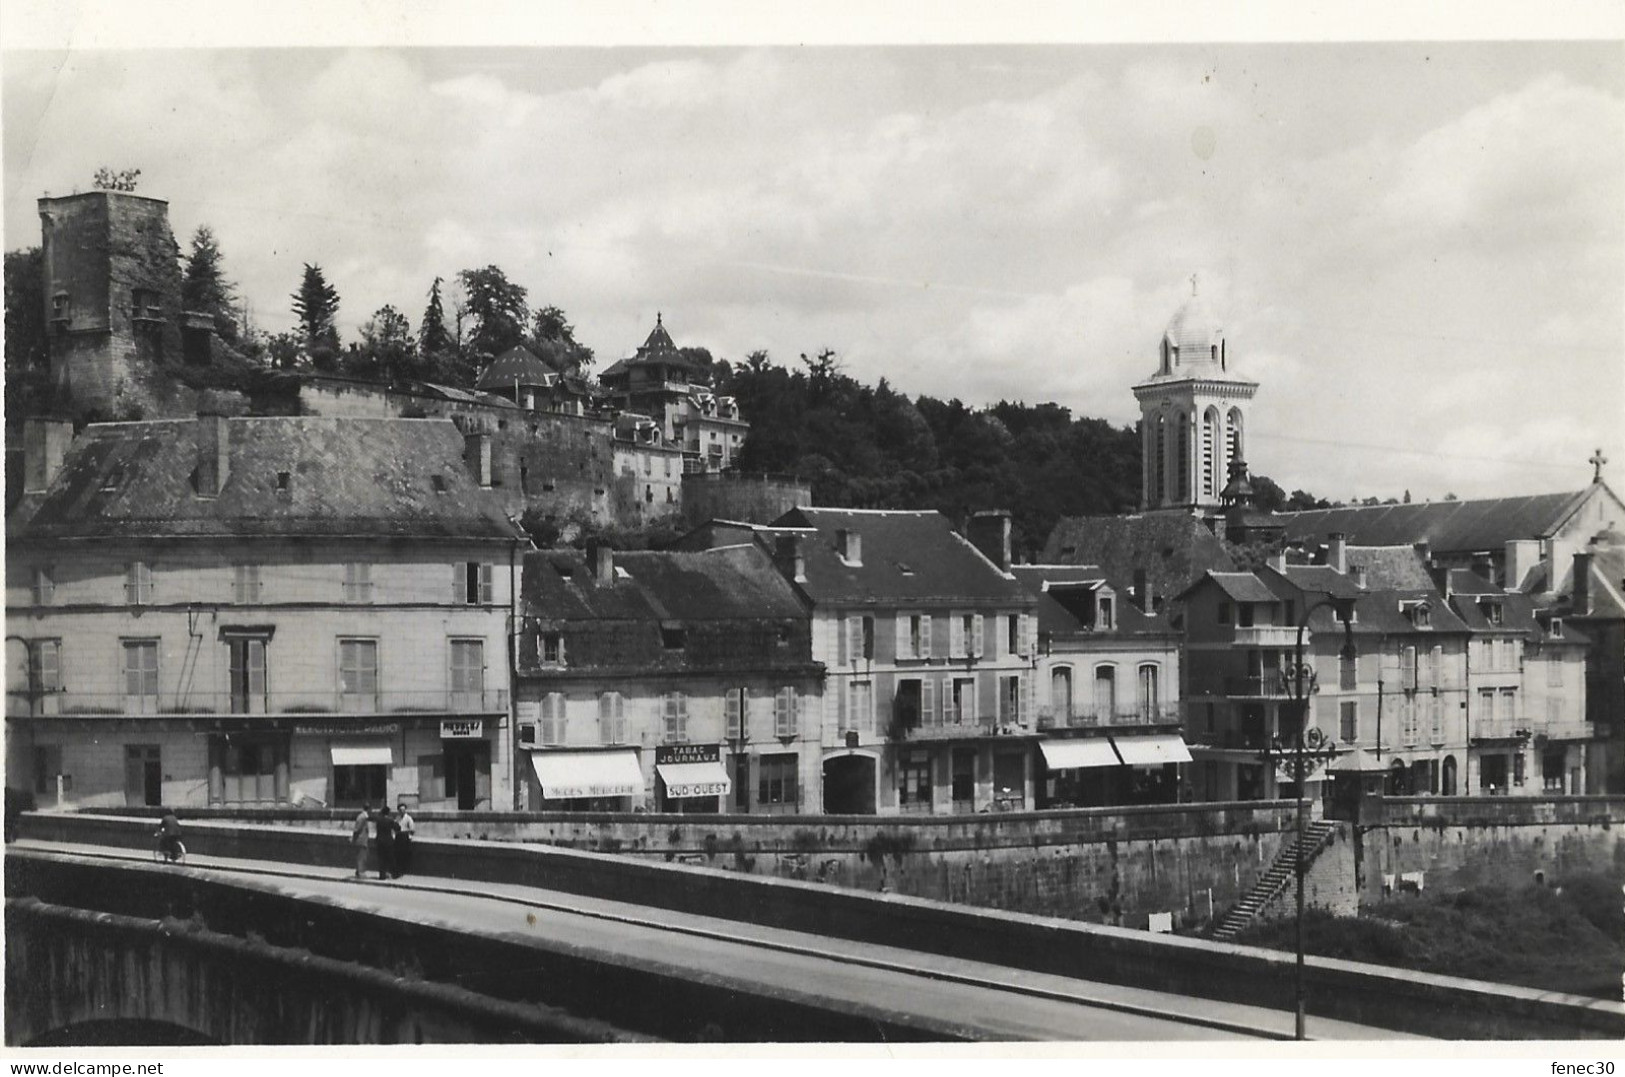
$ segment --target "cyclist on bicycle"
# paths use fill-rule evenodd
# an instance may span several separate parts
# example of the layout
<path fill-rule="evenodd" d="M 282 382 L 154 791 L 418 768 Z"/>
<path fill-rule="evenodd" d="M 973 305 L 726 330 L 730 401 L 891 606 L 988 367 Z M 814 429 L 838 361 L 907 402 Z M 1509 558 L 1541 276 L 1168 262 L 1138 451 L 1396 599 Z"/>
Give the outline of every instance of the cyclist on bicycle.
<path fill-rule="evenodd" d="M 156 836 L 159 850 L 170 863 L 178 860 L 184 855 L 184 847 L 181 841 L 181 826 L 175 811 L 171 808 L 165 807 Z"/>

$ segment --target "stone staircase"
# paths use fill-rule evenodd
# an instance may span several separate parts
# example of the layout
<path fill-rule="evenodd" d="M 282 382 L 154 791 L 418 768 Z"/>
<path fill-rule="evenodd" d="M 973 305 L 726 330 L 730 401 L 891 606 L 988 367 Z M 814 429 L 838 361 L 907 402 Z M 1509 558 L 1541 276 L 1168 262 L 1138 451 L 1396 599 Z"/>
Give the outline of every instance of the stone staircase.
<path fill-rule="evenodd" d="M 1307 869 L 1330 841 L 1337 828 L 1335 823 L 1321 820 L 1308 823 L 1301 841 L 1294 835 L 1283 848 L 1269 868 L 1246 896 L 1228 911 L 1210 937 L 1218 941 L 1228 941 L 1241 931 L 1264 909 L 1294 882 L 1296 866 L 1301 856 Z"/>

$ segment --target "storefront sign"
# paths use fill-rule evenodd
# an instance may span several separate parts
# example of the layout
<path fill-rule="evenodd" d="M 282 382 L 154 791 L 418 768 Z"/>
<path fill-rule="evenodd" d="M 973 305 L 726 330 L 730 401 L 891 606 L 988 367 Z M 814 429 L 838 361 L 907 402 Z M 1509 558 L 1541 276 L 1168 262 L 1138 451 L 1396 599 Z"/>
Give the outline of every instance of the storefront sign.
<path fill-rule="evenodd" d="M 483 719 L 447 719 L 440 722 L 440 736 L 444 739 L 474 739 L 483 738 Z"/>
<path fill-rule="evenodd" d="M 715 744 L 680 744 L 655 747 L 655 761 L 657 766 L 665 764 L 720 763 L 720 746 Z"/>
<path fill-rule="evenodd" d="M 398 723 L 362 723 L 346 721 L 294 725 L 293 734 L 304 736 L 372 736 L 397 734 L 402 729 Z"/>

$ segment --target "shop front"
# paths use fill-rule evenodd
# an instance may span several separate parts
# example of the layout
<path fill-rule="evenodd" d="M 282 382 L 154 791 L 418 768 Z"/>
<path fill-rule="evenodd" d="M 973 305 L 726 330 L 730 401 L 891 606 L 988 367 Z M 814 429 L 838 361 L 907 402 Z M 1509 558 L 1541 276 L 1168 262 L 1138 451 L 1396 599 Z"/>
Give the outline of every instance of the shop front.
<path fill-rule="evenodd" d="M 595 811 L 626 812 L 642 805 L 646 787 L 638 750 L 629 748 L 574 750 L 536 748 L 528 752 L 534 782 L 528 798 L 534 809 L 544 811 Z"/>
<path fill-rule="evenodd" d="M 1118 785 L 1118 771 L 1122 764 L 1109 739 L 1103 737 L 1050 738 L 1038 743 L 1046 775 L 1039 788 L 1043 794 L 1040 808 L 1094 807 L 1111 805 Z"/>
<path fill-rule="evenodd" d="M 707 814 L 721 812 L 723 799 L 730 794 L 732 782 L 721 760 L 720 744 L 680 744 L 658 746 L 655 750 L 655 762 L 657 793 L 656 810 L 662 812 Z"/>

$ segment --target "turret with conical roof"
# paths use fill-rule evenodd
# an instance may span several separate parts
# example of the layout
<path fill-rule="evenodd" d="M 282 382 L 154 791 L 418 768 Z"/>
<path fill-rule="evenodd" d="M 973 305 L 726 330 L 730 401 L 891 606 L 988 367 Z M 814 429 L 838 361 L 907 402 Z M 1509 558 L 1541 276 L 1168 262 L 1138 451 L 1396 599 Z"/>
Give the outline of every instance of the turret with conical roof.
<path fill-rule="evenodd" d="M 1222 324 L 1200 296 L 1197 277 L 1192 275 L 1190 295 L 1172 317 L 1159 342 L 1158 364 L 1154 373 L 1133 388 L 1142 410 L 1142 509 L 1218 507 L 1225 478 L 1244 451 L 1245 407 L 1256 391 L 1257 384 L 1231 371 Z"/>

